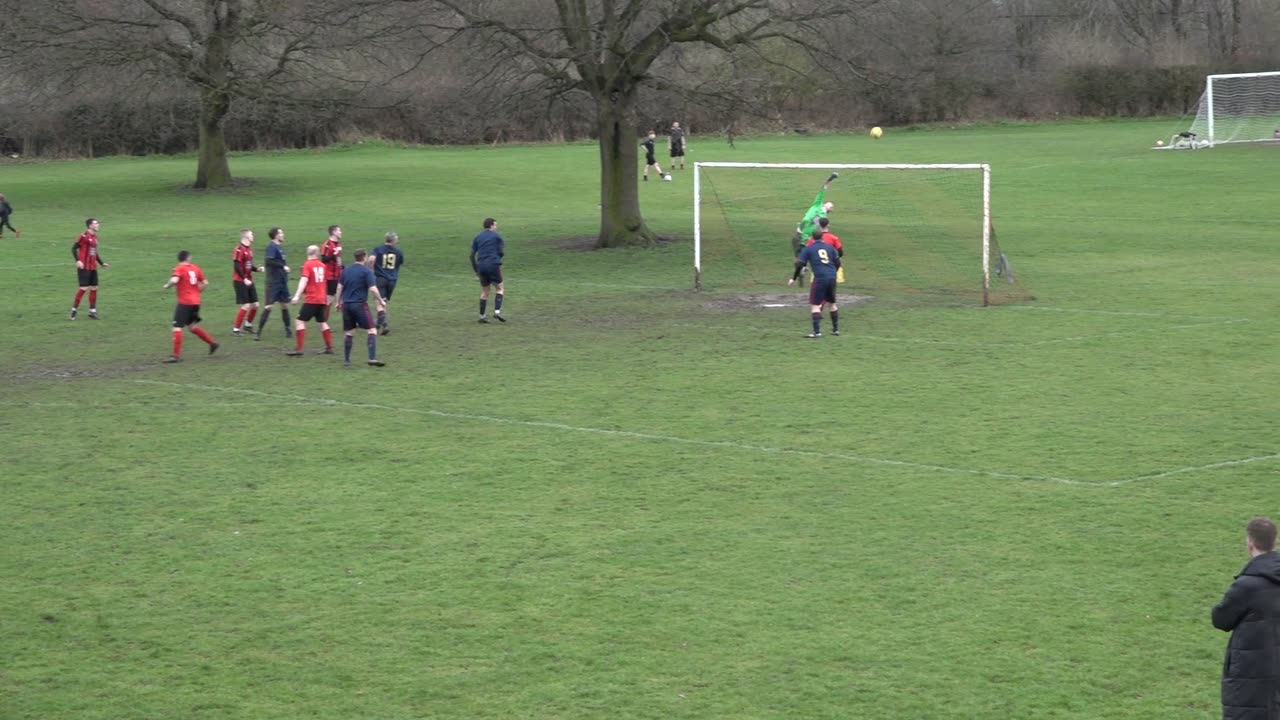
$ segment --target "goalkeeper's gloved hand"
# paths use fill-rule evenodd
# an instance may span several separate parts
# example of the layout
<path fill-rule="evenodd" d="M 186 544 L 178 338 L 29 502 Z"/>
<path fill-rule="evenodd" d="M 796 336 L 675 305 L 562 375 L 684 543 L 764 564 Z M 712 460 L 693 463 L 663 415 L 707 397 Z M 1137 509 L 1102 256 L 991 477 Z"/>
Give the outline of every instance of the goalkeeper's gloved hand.
<path fill-rule="evenodd" d="M 838 178 L 838 174 L 837 172 L 833 172 L 829 177 L 827 181 L 829 183 L 834 180 Z"/>

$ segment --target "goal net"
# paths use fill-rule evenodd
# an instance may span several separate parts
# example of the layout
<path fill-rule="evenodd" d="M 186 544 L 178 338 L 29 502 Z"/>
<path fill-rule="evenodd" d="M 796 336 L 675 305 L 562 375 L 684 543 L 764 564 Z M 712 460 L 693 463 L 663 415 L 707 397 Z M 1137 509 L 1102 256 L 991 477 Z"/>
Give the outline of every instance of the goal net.
<path fill-rule="evenodd" d="M 1205 146 L 1211 147 L 1218 144 L 1280 140 L 1280 72 L 1209 75 L 1206 79 L 1206 87 L 1200 101 L 1196 117 L 1189 131 L 1192 137 L 1174 141 L 1173 145 L 1190 147 Z"/>
<path fill-rule="evenodd" d="M 1033 299 L 1018 279 L 1016 266 L 998 244 L 990 210 L 990 166 L 983 164 L 783 164 L 701 162 L 694 165 L 694 250 L 695 288 L 719 291 L 758 291 L 785 284 L 794 267 L 792 239 L 802 218 L 831 172 L 840 173 L 822 198 L 834 204 L 829 214 L 830 230 L 842 240 L 847 281 L 841 291 L 908 303 L 987 304 Z"/>

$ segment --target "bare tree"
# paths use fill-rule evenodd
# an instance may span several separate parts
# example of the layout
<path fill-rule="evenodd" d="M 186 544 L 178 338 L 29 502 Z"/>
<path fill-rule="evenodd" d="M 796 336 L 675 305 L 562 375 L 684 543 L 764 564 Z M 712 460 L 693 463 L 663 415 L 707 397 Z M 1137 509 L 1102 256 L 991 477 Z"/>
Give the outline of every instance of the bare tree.
<path fill-rule="evenodd" d="M 171 85 L 175 82 L 200 96 L 198 158 L 195 188 L 216 188 L 232 183 L 222 123 L 236 98 L 257 98 L 350 95 L 368 83 L 367 78 L 350 78 L 339 60 L 346 51 L 386 32 L 382 27 L 376 32 L 362 20 L 359 4 L 328 0 L 118 0 L 109 3 L 86 0 L 0 0 L 0 9 L 8 22 L 3 57 L 11 62 L 22 62 L 27 72 L 47 78 L 44 87 L 76 93 L 105 71 L 131 78 L 131 84 Z"/>
<path fill-rule="evenodd" d="M 702 44 L 730 54 L 735 48 L 755 46 L 771 38 L 803 43 L 813 23 L 875 0 L 533 0 L 517 3 L 494 0 L 420 0 L 425 4 L 449 9 L 457 18 L 458 28 L 490 47 L 494 82 L 508 73 L 541 78 L 540 90 L 555 93 L 585 93 L 593 103 L 600 154 L 601 186 L 601 218 L 597 246 L 606 247 L 653 243 L 656 238 L 641 215 L 637 179 L 638 148 L 636 106 L 639 89 L 663 80 L 655 74 L 655 63 L 677 44 Z"/>

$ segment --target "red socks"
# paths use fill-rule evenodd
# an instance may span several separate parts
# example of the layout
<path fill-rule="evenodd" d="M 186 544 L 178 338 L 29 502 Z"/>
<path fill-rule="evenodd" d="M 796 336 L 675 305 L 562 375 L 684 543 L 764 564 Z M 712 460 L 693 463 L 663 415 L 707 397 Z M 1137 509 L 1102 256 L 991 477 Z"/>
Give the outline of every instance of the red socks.
<path fill-rule="evenodd" d="M 235 322 L 233 327 L 236 329 L 240 329 L 244 322 L 246 314 L 246 310 L 242 308 L 238 312 L 236 316 Z"/>
<path fill-rule="evenodd" d="M 333 346 L 332 341 L 332 331 L 329 329 L 323 329 L 322 334 L 326 349 L 332 350 Z"/>
<path fill-rule="evenodd" d="M 97 290 L 89 290 L 89 300 L 91 309 L 96 308 L 96 304 Z"/>
<path fill-rule="evenodd" d="M 252 325 L 257 314 L 258 307 L 251 307 L 248 312 L 247 319 L 249 324 Z"/>
<path fill-rule="evenodd" d="M 82 289 L 78 289 L 76 293 L 74 299 L 73 306 L 78 308 L 86 291 Z"/>
<path fill-rule="evenodd" d="M 295 331 L 296 347 L 297 351 L 301 352 L 303 350 L 306 331 L 305 329 L 299 329 Z"/>
<path fill-rule="evenodd" d="M 181 331 L 178 327 L 173 330 L 173 350 L 172 355 L 179 358 L 183 342 L 183 336 Z"/>
<path fill-rule="evenodd" d="M 190 330 L 198 337 L 205 342 L 210 345 L 214 344 L 214 340 L 203 328 L 195 327 Z"/>

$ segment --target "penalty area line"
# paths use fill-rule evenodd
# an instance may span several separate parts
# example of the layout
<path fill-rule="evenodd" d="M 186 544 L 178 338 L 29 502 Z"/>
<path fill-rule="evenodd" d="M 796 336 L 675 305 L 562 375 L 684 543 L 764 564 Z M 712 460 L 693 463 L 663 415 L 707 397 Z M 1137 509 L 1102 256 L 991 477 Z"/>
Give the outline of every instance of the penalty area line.
<path fill-rule="evenodd" d="M 1142 481 L 1155 480 L 1186 473 L 1265 462 L 1280 460 L 1280 453 L 1256 456 L 1201 465 L 1184 467 L 1162 472 L 1143 475 L 1103 484 L 1116 487 Z"/>
<path fill-rule="evenodd" d="M 947 466 L 841 453 L 794 449 L 728 441 L 707 440 L 641 432 L 588 427 L 548 421 L 536 421 L 426 409 L 401 407 L 372 403 L 358 403 L 324 398 L 270 393 L 249 389 L 149 380 L 131 380 L 136 384 L 231 393 L 324 406 L 353 408 L 405 413 L 452 419 L 558 430 L 632 439 L 756 452 L 767 454 L 850 461 L 858 463 L 934 471 L 1004 480 L 1036 481 L 1081 486 L 1104 486 L 1109 484 L 1062 477 L 1030 475 L 951 467 Z"/>

